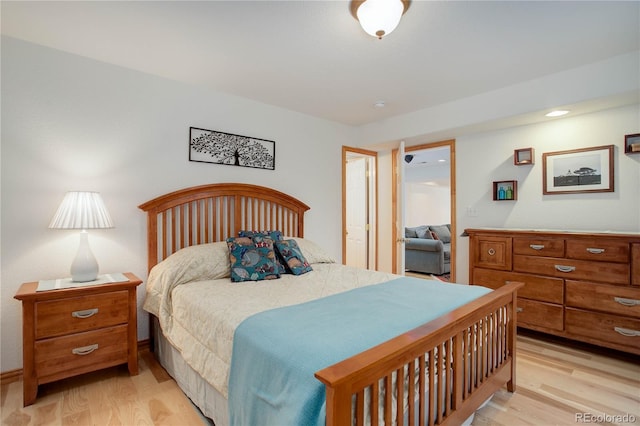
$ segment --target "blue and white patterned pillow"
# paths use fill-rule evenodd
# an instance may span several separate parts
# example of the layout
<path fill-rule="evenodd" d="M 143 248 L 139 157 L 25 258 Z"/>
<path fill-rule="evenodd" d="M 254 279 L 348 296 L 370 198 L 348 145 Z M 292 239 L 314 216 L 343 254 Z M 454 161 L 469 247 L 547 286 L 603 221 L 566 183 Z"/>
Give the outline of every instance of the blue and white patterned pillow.
<path fill-rule="evenodd" d="M 237 238 L 228 238 L 227 243 L 229 250 L 230 267 L 231 271 L 230 276 L 232 282 L 255 281 L 271 279 L 276 279 L 280 277 L 279 269 L 276 263 L 276 256 L 273 247 L 273 243 L 269 240 L 256 245 L 251 237 L 239 237 Z"/>
<path fill-rule="evenodd" d="M 300 275 L 312 271 L 312 268 L 302 253 L 296 241 L 292 239 L 277 241 L 274 244 L 278 255 L 291 273 L 295 275 Z"/>
<path fill-rule="evenodd" d="M 256 245 L 263 243 L 267 239 L 271 240 L 272 243 L 282 240 L 282 235 L 281 231 L 276 230 L 266 231 L 256 231 L 241 230 L 239 233 L 239 237 L 247 237 L 251 238 Z M 280 274 L 284 274 L 288 273 L 288 272 L 285 266 L 276 255 L 275 260 L 278 267 Z"/>

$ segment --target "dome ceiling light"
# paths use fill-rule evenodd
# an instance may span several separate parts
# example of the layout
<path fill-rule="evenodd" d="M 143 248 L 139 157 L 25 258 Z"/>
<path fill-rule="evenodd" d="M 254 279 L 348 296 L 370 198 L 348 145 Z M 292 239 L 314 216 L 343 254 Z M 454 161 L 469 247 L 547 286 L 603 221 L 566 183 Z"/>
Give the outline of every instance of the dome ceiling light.
<path fill-rule="evenodd" d="M 350 4 L 351 13 L 360 23 L 365 32 L 379 39 L 391 33 L 398 25 L 402 16 L 410 6 L 410 0 L 352 0 Z"/>

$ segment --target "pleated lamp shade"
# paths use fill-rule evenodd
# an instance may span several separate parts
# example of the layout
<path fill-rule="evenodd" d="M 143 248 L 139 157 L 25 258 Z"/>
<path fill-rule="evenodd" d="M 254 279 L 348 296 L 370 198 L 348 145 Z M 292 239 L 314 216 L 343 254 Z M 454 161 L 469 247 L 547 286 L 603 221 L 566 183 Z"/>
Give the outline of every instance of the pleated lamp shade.
<path fill-rule="evenodd" d="M 75 258 L 71 266 L 71 277 L 73 282 L 87 282 L 95 280 L 98 274 L 99 266 L 89 246 L 87 229 L 113 228 L 113 224 L 110 216 L 99 193 L 95 192 L 67 192 L 48 228 L 57 229 L 80 229 L 80 244 Z"/>
<path fill-rule="evenodd" d="M 113 222 L 99 193 L 95 192 L 67 192 L 55 215 L 49 224 L 49 228 L 56 229 L 94 229 L 113 228 Z"/>

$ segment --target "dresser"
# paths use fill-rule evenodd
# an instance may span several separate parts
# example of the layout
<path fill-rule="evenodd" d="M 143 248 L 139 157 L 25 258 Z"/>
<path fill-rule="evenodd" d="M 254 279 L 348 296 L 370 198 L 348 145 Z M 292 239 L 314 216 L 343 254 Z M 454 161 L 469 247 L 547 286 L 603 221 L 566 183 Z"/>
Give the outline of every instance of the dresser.
<path fill-rule="evenodd" d="M 141 280 L 131 273 L 124 273 L 128 281 L 37 292 L 38 282 L 23 283 L 14 297 L 22 302 L 23 323 L 23 402 L 25 406 L 33 404 L 36 400 L 38 385 L 120 364 L 127 364 L 130 375 L 138 375 L 137 346 L 137 304 L 136 290 Z"/>
<path fill-rule="evenodd" d="M 518 281 L 526 284 L 518 293 L 518 326 L 563 337 L 640 355 L 640 234 L 602 233 L 493 229 L 468 229 L 464 231 L 469 237 L 469 279 L 471 284 L 481 285 L 495 289 L 510 281 Z"/>

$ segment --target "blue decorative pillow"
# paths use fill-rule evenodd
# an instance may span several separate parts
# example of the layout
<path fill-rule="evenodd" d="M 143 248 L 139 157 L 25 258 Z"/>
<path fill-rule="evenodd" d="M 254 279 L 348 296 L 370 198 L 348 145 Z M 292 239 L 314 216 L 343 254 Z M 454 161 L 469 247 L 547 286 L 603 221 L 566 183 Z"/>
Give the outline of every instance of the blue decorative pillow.
<path fill-rule="evenodd" d="M 257 235 L 267 236 L 271 238 L 274 242 L 282 240 L 282 235 L 281 231 L 277 230 L 257 231 L 244 230 L 240 230 L 238 237 L 253 237 Z"/>
<path fill-rule="evenodd" d="M 251 281 L 256 281 L 270 279 L 276 279 L 280 277 L 279 269 L 275 262 L 276 257 L 273 247 L 273 243 L 269 240 L 256 245 L 252 239 L 248 237 L 240 237 L 236 238 L 228 238 L 227 243 L 229 250 L 230 267 L 231 271 L 230 277 L 232 282 Z"/>
<path fill-rule="evenodd" d="M 239 233 L 239 237 L 248 237 L 253 240 L 254 244 L 258 245 L 262 243 L 267 239 L 272 242 L 272 246 L 277 241 L 282 240 L 282 235 L 281 231 L 276 230 L 268 231 L 254 231 L 240 230 Z M 284 274 L 288 272 L 285 266 L 281 261 L 278 256 L 275 256 L 275 260 L 280 274 Z"/>
<path fill-rule="evenodd" d="M 275 244 L 276 251 L 292 274 L 296 275 L 300 275 L 313 270 L 302 253 L 296 241 L 291 239 L 292 240 L 286 240 L 276 241 Z"/>

